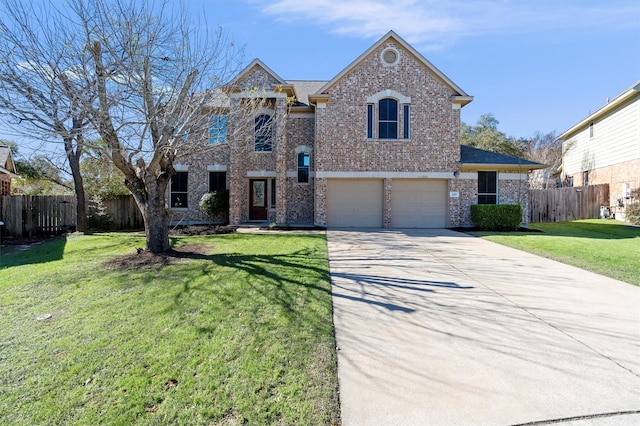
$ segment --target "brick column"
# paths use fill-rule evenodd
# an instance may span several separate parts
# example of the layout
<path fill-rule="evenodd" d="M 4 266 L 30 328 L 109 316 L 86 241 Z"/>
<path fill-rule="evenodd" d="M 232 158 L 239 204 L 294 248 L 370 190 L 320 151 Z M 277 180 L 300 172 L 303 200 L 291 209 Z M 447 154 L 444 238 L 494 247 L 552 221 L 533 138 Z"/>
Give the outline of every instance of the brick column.
<path fill-rule="evenodd" d="M 276 98 L 274 118 L 274 147 L 276 155 L 276 223 L 279 225 L 284 225 L 288 223 L 287 216 L 287 162 L 288 154 L 293 155 L 287 152 L 287 147 L 284 122 L 285 122 L 286 104 L 286 99 L 282 98 Z"/>
<path fill-rule="evenodd" d="M 392 209 L 391 206 L 391 198 L 392 178 L 385 178 L 383 186 L 384 186 L 383 201 L 384 204 L 383 209 L 383 227 L 389 229 L 387 228 L 391 228 Z"/>

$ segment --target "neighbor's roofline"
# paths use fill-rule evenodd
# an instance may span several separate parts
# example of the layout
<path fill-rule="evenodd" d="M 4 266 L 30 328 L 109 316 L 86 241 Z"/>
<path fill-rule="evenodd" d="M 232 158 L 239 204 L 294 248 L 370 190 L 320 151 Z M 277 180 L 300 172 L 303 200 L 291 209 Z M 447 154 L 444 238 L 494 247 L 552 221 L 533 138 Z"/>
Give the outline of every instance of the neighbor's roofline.
<path fill-rule="evenodd" d="M 564 141 L 588 126 L 589 123 L 599 119 L 614 109 L 618 107 L 634 97 L 640 95 L 640 79 L 629 88 L 597 110 L 558 136 L 557 139 Z"/>
<path fill-rule="evenodd" d="M 17 178 L 20 176 L 16 174 L 12 172 L 11 172 L 3 167 L 1 165 L 0 168 L 0 172 L 2 172 L 9 175 L 12 178 Z"/>
<path fill-rule="evenodd" d="M 515 163 L 511 164 L 507 163 L 467 163 L 461 162 L 460 164 L 462 169 L 494 170 L 499 169 L 507 169 L 530 170 L 536 170 L 548 168 L 550 166 L 543 164 L 539 163 L 529 164 L 519 164 Z"/>
<path fill-rule="evenodd" d="M 474 99 L 465 92 L 436 67 L 421 54 L 404 40 L 398 34 L 391 30 L 357 58 L 319 90 L 316 95 L 322 94 L 336 84 L 341 78 L 352 70 L 365 58 L 378 48 L 389 39 L 393 39 L 414 56 L 425 66 L 433 72 L 437 77 L 454 91 L 465 101 L 461 102 L 462 107 Z"/>

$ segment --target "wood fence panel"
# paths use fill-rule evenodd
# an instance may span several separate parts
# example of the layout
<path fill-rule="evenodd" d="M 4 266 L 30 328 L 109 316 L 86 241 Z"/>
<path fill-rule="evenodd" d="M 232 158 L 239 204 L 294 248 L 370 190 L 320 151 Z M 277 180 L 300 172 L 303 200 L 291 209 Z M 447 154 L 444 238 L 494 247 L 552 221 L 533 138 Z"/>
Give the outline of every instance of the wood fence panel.
<path fill-rule="evenodd" d="M 539 190 L 530 190 L 530 223 L 572 221 L 573 220 L 598 218 L 600 215 L 600 210 L 601 206 L 608 206 L 609 202 L 609 184 L 604 184 L 600 185 L 593 185 L 582 187 L 570 187 Z"/>
<path fill-rule="evenodd" d="M 124 195 L 113 199 L 103 201 L 106 215 L 108 214 L 113 228 L 118 230 L 127 229 L 144 229 L 143 217 L 132 195 Z"/>

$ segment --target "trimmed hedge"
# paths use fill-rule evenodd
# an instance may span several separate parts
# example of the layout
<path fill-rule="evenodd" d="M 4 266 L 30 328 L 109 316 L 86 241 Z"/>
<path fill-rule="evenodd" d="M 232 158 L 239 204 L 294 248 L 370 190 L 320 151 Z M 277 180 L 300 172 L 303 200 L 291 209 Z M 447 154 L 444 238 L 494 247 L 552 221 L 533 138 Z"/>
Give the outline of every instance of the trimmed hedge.
<path fill-rule="evenodd" d="M 496 231 L 514 231 L 518 230 L 522 221 L 522 217 L 523 211 L 521 205 L 517 204 L 477 204 L 471 206 L 471 218 L 475 226 L 483 230 Z"/>

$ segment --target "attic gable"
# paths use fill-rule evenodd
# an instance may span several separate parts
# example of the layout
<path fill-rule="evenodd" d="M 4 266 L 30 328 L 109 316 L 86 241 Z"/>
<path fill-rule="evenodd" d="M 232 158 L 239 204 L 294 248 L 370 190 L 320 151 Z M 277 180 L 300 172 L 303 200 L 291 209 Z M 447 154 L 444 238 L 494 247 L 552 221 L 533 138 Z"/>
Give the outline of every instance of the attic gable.
<path fill-rule="evenodd" d="M 294 87 L 283 79 L 259 59 L 256 58 L 236 76 L 230 84 L 225 87 L 226 93 L 241 93 L 244 91 L 251 90 L 255 88 L 264 89 L 268 91 L 269 97 L 277 92 L 286 94 L 286 96 L 295 96 Z"/>
<path fill-rule="evenodd" d="M 6 146 L 0 146 L 0 172 L 8 174 L 12 176 L 12 177 L 16 177 L 15 172 L 16 172 L 15 165 L 10 148 Z"/>
<path fill-rule="evenodd" d="M 314 94 L 312 97 L 321 98 L 325 95 L 343 78 L 373 53 L 386 43 L 391 40 L 401 49 L 412 57 L 446 86 L 455 94 L 453 101 L 461 106 L 463 106 L 472 101 L 473 97 L 470 96 L 465 92 L 423 56 L 403 39 L 393 31 L 389 32 L 368 49 Z M 388 60 L 392 61 L 393 57 Z"/>

